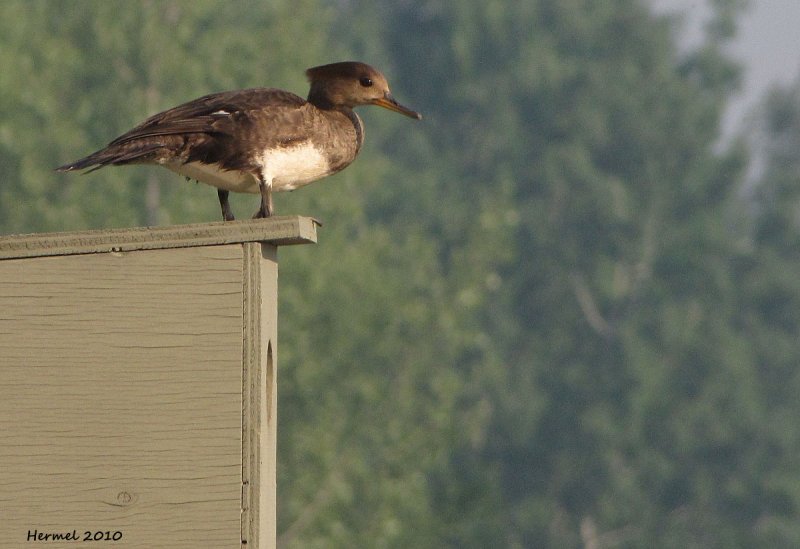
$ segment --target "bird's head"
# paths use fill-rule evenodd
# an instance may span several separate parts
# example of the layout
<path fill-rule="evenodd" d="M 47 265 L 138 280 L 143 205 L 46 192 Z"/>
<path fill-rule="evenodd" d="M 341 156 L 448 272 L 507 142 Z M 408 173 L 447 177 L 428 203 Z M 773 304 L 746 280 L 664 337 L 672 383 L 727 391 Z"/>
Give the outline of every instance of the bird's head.
<path fill-rule="evenodd" d="M 392 95 L 385 77 L 377 70 L 366 64 L 358 62 L 340 62 L 307 69 L 306 74 L 310 82 L 310 88 L 308 100 L 317 107 L 325 109 L 339 107 L 346 107 L 351 108 L 362 105 L 377 105 L 419 120 L 423 117 L 418 113 L 398 103 Z"/>

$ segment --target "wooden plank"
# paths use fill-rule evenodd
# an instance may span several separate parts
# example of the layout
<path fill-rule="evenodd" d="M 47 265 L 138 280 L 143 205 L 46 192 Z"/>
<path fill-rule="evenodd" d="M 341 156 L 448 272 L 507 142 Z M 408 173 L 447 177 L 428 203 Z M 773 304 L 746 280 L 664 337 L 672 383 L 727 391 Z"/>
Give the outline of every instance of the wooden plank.
<path fill-rule="evenodd" d="M 271 549 L 276 548 L 277 521 L 276 508 L 277 385 L 276 372 L 277 314 L 277 247 L 267 244 L 249 243 L 244 245 L 244 358 L 243 393 L 244 415 L 242 456 L 243 468 L 243 495 L 242 537 L 247 543 L 247 547 Z"/>
<path fill-rule="evenodd" d="M 276 245 L 315 243 L 317 239 L 316 227 L 319 223 L 312 218 L 297 216 L 285 216 L 264 219 L 155 227 L 145 227 L 58 233 L 0 236 L 0 259 L 8 259 L 43 256 L 79 254 L 216 245 L 251 242 L 266 242 Z"/>
<path fill-rule="evenodd" d="M 262 540 L 267 539 L 266 548 L 271 549 L 277 547 L 277 431 L 278 427 L 277 404 L 278 399 L 277 380 L 277 348 L 278 322 L 277 299 L 270 301 L 262 299 L 261 325 L 262 339 L 266 336 L 268 344 L 261 347 L 261 362 L 263 370 L 262 395 L 259 411 L 261 416 L 260 465 L 260 481 L 261 491 L 259 495 L 260 509 L 260 530 Z M 277 250 L 267 245 L 262 245 L 263 254 L 260 287 L 263 296 L 278 296 L 278 275 Z"/>
<path fill-rule="evenodd" d="M 0 549 L 26 547 L 31 534 L 120 533 L 122 540 L 88 544 L 48 540 L 47 547 L 214 548 L 241 547 L 243 450 L 243 278 L 244 252 L 241 244 L 191 248 L 0 260 Z M 98 237 L 88 244 L 66 238 L 59 246 L 102 250 L 107 240 Z M 32 248 L 41 251 L 46 240 L 32 240 Z M 138 235 L 127 242 L 154 242 Z"/>

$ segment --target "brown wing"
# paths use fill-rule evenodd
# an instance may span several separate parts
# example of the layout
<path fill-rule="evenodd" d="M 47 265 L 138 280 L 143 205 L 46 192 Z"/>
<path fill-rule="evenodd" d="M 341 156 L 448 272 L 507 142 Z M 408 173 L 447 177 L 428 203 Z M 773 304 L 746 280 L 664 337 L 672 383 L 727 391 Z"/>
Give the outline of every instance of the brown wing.
<path fill-rule="evenodd" d="M 154 115 L 124 134 L 111 141 L 109 145 L 122 144 L 134 140 L 149 137 L 195 133 L 222 134 L 233 134 L 244 125 L 248 125 L 261 115 L 265 108 L 278 108 L 277 113 L 282 106 L 290 111 L 302 107 L 307 101 L 292 93 L 281 90 L 268 88 L 248 89 L 210 94 Z"/>
<path fill-rule="evenodd" d="M 275 142 L 290 142 L 302 135 L 305 100 L 289 92 L 268 88 L 248 89 L 210 94 L 154 115 L 109 143 L 107 147 L 75 162 L 56 168 L 63 171 L 132 163 L 170 161 L 216 163 L 226 169 L 248 170 L 254 167 L 249 161 L 255 148 L 263 148 Z"/>

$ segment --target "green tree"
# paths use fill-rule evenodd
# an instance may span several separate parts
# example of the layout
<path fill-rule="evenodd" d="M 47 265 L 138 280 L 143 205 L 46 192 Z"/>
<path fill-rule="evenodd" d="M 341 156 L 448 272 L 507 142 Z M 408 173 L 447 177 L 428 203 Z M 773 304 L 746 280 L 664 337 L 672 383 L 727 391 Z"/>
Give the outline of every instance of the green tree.
<path fill-rule="evenodd" d="M 464 385 L 463 409 L 486 410 L 474 436 L 451 441 L 450 457 L 430 479 L 434 508 L 440 510 L 439 540 L 458 546 L 565 547 L 608 543 L 632 547 L 747 547 L 764 543 L 759 522 L 765 512 L 763 479 L 771 474 L 765 457 L 776 450 L 750 447 L 772 416 L 763 412 L 771 394 L 761 390 L 761 365 L 738 327 L 741 302 L 734 269 L 741 255 L 731 219 L 746 158 L 739 144 L 722 154 L 714 153 L 720 113 L 737 80 L 737 69 L 720 53 L 742 2 L 718 2 L 706 43 L 683 59 L 678 55 L 668 23 L 653 17 L 641 2 L 622 0 L 610 2 L 488 2 L 454 5 L 436 1 L 419 4 L 356 2 L 341 20 L 355 32 L 354 51 L 392 59 L 392 74 L 422 97 L 417 107 L 429 115 L 424 136 L 409 143 L 392 139 L 380 144 L 388 151 L 414 159 L 416 171 L 385 190 L 372 212 L 399 228 L 411 221 L 435 237 L 450 296 L 477 295 L 475 312 L 460 317 L 463 333 L 487 334 L 454 364 Z M 392 22 L 375 31 L 375 20 Z"/>
<path fill-rule="evenodd" d="M 0 84 L 0 160 L 5 180 L 0 192 L 0 230 L 11 232 L 152 224 L 219 218 L 214 191 L 204 186 L 198 189 L 170 173 L 153 167 L 108 169 L 84 176 L 52 173 L 54 167 L 94 151 L 151 114 L 206 93 L 243 87 L 271 85 L 303 89 L 302 67 L 319 59 L 327 37 L 313 32 L 316 23 L 324 23 L 328 12 L 312 0 L 299 2 L 239 2 L 221 9 L 218 2 L 203 0 L 191 3 L 174 0 L 136 3 L 115 0 L 85 2 L 8 1 L 3 4 L 0 23 L 3 69 Z"/>
<path fill-rule="evenodd" d="M 736 264 L 737 284 L 740 294 L 738 321 L 741 339 L 747 341 L 759 374 L 755 384 L 763 420 L 749 443 L 759 449 L 749 464 L 752 474 L 751 483 L 758 487 L 752 495 L 760 509 L 756 529 L 758 544 L 765 547 L 793 547 L 800 544 L 800 529 L 797 525 L 796 516 L 800 495 L 794 475 L 800 465 L 800 433 L 792 420 L 800 411 L 796 397 L 800 384 L 797 365 L 800 361 L 800 286 L 795 275 L 800 266 L 797 249 L 800 242 L 800 113 L 800 82 L 790 87 L 773 90 L 765 100 L 761 120 L 753 137 L 764 163 L 763 171 L 745 197 L 738 219 L 747 219 L 750 223 L 738 223 L 743 230 L 740 255 Z"/>

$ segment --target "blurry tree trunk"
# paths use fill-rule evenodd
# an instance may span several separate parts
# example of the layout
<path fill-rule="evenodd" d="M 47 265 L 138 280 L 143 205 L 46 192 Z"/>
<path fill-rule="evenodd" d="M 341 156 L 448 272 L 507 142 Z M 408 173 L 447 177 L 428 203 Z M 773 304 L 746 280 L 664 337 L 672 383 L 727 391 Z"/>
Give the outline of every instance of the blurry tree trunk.
<path fill-rule="evenodd" d="M 160 220 L 160 183 L 158 178 L 153 172 L 147 176 L 147 182 L 145 192 L 145 223 L 149 226 L 158 225 Z M 146 106 L 146 117 L 160 110 L 158 105 L 161 95 L 154 81 L 155 66 L 153 65 L 158 61 L 152 61 L 148 68 L 148 86 L 146 90 L 145 102 Z"/>
<path fill-rule="evenodd" d="M 148 226 L 153 226 L 158 225 L 161 219 L 160 210 L 160 182 L 155 173 L 150 173 L 147 178 L 147 183 L 145 193 L 145 221 Z"/>

